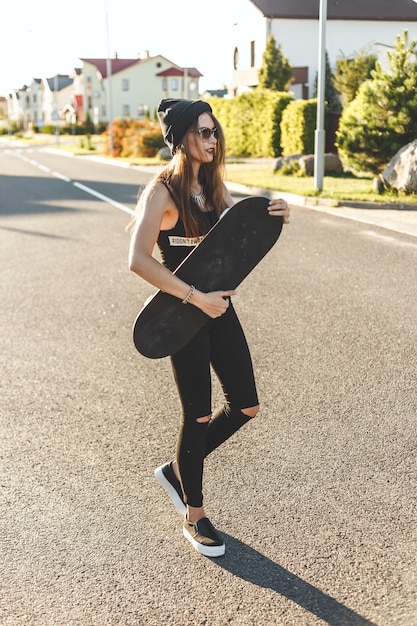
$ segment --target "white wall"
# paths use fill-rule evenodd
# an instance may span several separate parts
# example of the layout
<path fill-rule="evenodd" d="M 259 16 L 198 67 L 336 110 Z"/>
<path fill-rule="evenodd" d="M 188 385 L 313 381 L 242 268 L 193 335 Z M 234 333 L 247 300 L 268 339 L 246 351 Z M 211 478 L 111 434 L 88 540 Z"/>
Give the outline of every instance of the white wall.
<path fill-rule="evenodd" d="M 260 11 L 252 3 L 246 3 L 245 10 L 234 25 L 233 36 L 230 49 L 230 57 L 227 61 L 228 65 L 232 67 L 232 76 L 231 87 L 237 89 L 237 93 L 241 93 L 246 90 L 245 81 L 257 79 L 257 73 L 262 64 L 262 58 L 267 37 L 267 22 Z M 251 67 L 251 41 L 255 42 L 254 48 L 255 52 L 255 67 Z M 234 51 L 236 47 L 238 50 L 238 57 L 237 66 L 234 68 Z"/>
<path fill-rule="evenodd" d="M 409 33 L 409 41 L 417 37 L 417 22 L 354 21 L 342 20 L 327 20 L 326 29 L 326 47 L 331 67 L 335 68 L 337 57 L 342 55 L 350 57 L 369 44 L 372 52 L 378 54 L 380 61 L 386 65 L 387 46 L 392 46 L 397 36 L 407 29 Z M 250 76 L 252 81 L 262 64 L 262 59 L 268 36 L 268 21 L 255 6 L 248 2 L 247 11 L 235 27 L 232 49 L 236 46 L 239 50 L 239 57 L 237 69 L 232 70 L 232 79 L 230 87 L 237 93 L 245 92 L 245 80 Z M 309 97 L 313 96 L 318 64 L 319 20 L 287 19 L 271 20 L 270 26 L 272 34 L 293 67 L 309 67 Z M 250 67 L 250 41 L 255 41 L 255 68 Z M 301 87 L 293 86 L 296 98 L 301 96 Z M 253 9 L 249 13 L 249 6 Z"/>
<path fill-rule="evenodd" d="M 161 97 L 196 98 L 198 94 L 199 84 L 198 78 L 188 77 L 188 94 L 184 87 L 184 81 L 181 76 L 177 77 L 179 91 L 171 91 L 171 78 L 167 77 L 168 91 L 162 91 L 162 78 L 156 75 L 172 67 L 179 69 L 179 67 L 161 55 L 142 60 L 142 61 L 112 75 L 110 85 L 108 77 L 100 83 L 95 66 L 84 62 L 83 75 L 83 95 L 85 112 L 87 105 L 87 78 L 90 77 L 91 82 L 93 122 L 108 121 L 109 117 L 108 104 L 108 91 L 110 87 L 112 99 L 112 119 L 124 117 L 138 118 L 138 107 L 143 110 L 147 110 L 152 117 Z M 125 79 L 129 84 L 129 89 L 126 91 L 121 88 Z M 127 116 L 125 110 L 129 110 Z"/>

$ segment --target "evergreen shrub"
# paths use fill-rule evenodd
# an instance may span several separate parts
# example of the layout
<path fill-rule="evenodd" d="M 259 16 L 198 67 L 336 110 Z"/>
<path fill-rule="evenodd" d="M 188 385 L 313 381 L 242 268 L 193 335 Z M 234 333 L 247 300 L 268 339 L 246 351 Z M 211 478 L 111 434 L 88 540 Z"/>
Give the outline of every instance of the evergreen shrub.
<path fill-rule="evenodd" d="M 344 108 L 340 121 L 337 142 L 339 154 L 344 162 L 355 171 L 377 173 L 381 171 L 398 150 L 416 138 L 417 102 L 417 39 L 408 42 L 408 34 L 405 30 L 402 35 L 398 35 L 392 50 L 387 53 L 388 61 L 388 68 L 377 62 L 370 79 L 362 83 L 354 99 Z"/>

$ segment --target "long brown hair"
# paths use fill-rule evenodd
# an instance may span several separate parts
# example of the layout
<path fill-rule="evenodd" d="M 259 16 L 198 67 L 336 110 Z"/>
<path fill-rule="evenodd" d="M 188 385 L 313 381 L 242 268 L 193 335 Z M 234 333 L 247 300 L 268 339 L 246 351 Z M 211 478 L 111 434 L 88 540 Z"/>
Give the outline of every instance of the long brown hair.
<path fill-rule="evenodd" d="M 206 219 L 191 197 L 190 193 L 193 173 L 186 139 L 182 145 L 178 147 L 171 161 L 156 178 L 153 182 L 161 182 L 169 187 L 178 209 L 180 218 L 184 225 L 186 236 L 193 237 L 206 234 L 208 228 Z M 199 182 L 202 186 L 207 206 L 215 210 L 218 218 L 225 207 L 223 178 L 225 159 L 225 140 L 223 131 L 218 120 L 213 114 L 209 113 L 217 130 L 217 141 L 213 160 L 209 163 L 201 163 L 199 171 Z M 198 119 L 189 129 L 198 130 Z"/>

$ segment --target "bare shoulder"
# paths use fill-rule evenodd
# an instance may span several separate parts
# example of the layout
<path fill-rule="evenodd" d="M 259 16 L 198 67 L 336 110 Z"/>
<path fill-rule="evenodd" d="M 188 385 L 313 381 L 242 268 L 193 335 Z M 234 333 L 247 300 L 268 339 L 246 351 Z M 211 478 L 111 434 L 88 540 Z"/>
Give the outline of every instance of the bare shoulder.
<path fill-rule="evenodd" d="M 171 195 L 166 187 L 163 183 L 155 181 L 146 188 L 140 202 L 141 208 L 142 220 L 149 221 L 158 224 L 159 229 L 164 230 L 172 228 L 176 223 L 178 219 L 178 210 L 174 203 Z"/>
<path fill-rule="evenodd" d="M 143 213 L 163 213 L 168 209 L 172 203 L 172 200 L 168 190 L 163 183 L 155 181 L 146 187 L 140 200 L 141 209 Z"/>

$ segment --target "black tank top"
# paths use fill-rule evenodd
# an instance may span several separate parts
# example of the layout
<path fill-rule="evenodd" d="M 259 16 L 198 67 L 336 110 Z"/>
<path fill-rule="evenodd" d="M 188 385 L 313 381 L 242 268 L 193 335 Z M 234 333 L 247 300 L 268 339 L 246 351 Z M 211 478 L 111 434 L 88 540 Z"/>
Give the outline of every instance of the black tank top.
<path fill-rule="evenodd" d="M 204 235 L 199 237 L 187 238 L 185 234 L 184 224 L 179 217 L 176 225 L 171 230 L 161 230 L 157 240 L 158 247 L 160 251 L 163 264 L 173 272 L 195 247 L 204 237 Z M 217 221 L 216 210 L 203 213 L 207 221 L 207 233 Z"/>

